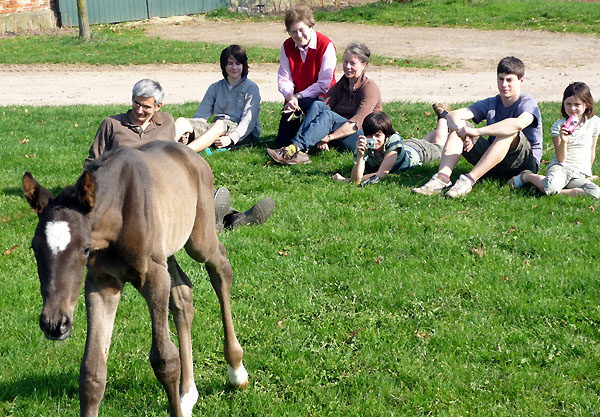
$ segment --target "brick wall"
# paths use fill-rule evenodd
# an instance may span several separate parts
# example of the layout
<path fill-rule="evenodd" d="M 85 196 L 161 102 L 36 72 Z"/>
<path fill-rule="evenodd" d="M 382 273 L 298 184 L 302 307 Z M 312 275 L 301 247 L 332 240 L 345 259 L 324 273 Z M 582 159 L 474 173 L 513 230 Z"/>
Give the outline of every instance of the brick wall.
<path fill-rule="evenodd" d="M 51 3 L 57 2 L 54 0 L 0 0 L 0 14 L 7 13 L 13 13 L 26 11 L 45 10 L 51 8 Z M 55 4 L 52 6 L 56 6 Z"/>

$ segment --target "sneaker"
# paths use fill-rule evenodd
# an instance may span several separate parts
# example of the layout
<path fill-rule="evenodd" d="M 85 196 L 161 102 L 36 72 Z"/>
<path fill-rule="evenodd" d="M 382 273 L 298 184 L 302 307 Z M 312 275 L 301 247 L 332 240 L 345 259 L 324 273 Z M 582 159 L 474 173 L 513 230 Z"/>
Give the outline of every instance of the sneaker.
<path fill-rule="evenodd" d="M 446 116 L 451 110 L 451 108 L 449 105 L 442 103 L 435 103 L 431 106 L 438 117 L 438 118 L 442 118 Z"/>
<path fill-rule="evenodd" d="M 427 183 L 422 186 L 417 188 L 413 188 L 411 191 L 414 193 L 425 195 L 432 195 L 440 193 L 445 189 L 452 185 L 451 181 L 445 183 L 438 178 L 438 174 L 436 172 Z"/>
<path fill-rule="evenodd" d="M 225 187 L 221 187 L 214 193 L 214 203 L 216 222 L 216 229 L 219 233 L 224 230 L 224 218 L 229 211 L 231 206 L 230 195 L 229 190 Z"/>
<path fill-rule="evenodd" d="M 461 174 L 456 182 L 445 195 L 449 198 L 454 198 L 468 194 L 472 189 L 472 183 L 470 179 L 466 176 Z"/>
<path fill-rule="evenodd" d="M 232 229 L 246 225 L 256 225 L 264 223 L 270 216 L 274 210 L 274 199 L 267 197 L 257 203 L 251 208 L 245 212 L 232 214 L 226 217 L 225 222 L 225 228 Z"/>
<path fill-rule="evenodd" d="M 286 165 L 303 164 L 308 164 L 313 163 L 307 153 L 302 151 L 294 144 L 288 146 L 277 149 L 273 149 L 267 148 L 266 153 L 276 162 L 280 164 Z"/>
<path fill-rule="evenodd" d="M 527 175 L 534 172 L 529 170 L 525 170 L 518 174 L 519 175 L 513 177 L 507 181 L 507 185 L 508 185 L 513 188 L 522 188 L 525 184 L 524 179 L 524 175 Z"/>

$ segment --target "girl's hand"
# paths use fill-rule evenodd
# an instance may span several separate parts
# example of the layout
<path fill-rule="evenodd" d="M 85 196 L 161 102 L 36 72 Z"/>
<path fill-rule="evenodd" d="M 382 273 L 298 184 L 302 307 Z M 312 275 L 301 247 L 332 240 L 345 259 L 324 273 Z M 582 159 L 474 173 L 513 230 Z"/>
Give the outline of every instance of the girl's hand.
<path fill-rule="evenodd" d="M 357 143 L 356 141 L 357 152 L 360 156 L 364 155 L 367 149 L 366 137 L 364 135 L 360 135 L 358 138 Z"/>
<path fill-rule="evenodd" d="M 217 148 L 222 148 L 227 147 L 233 144 L 233 143 L 232 139 L 228 136 L 222 136 L 218 138 L 217 138 L 214 143 Z"/>

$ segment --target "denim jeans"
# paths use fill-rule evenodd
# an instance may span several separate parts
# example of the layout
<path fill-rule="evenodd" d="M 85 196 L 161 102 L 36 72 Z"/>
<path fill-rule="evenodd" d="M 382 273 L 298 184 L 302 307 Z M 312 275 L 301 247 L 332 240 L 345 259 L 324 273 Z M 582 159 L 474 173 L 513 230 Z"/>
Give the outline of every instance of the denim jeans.
<path fill-rule="evenodd" d="M 308 150 L 319 142 L 326 136 L 339 128 L 349 120 L 330 110 L 328 106 L 322 101 L 315 101 L 310 107 L 303 122 L 302 123 L 298 132 L 291 141 L 304 151 Z M 362 130 L 360 130 L 345 138 L 329 142 L 329 147 L 334 147 L 340 151 L 348 150 L 353 151 L 356 147 L 356 143 L 358 136 L 362 134 Z"/>

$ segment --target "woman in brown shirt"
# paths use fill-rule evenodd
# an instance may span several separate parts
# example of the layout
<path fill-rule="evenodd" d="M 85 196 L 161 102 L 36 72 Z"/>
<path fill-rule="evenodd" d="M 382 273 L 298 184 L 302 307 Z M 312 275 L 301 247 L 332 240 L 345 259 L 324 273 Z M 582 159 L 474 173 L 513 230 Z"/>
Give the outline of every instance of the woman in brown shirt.
<path fill-rule="evenodd" d="M 349 150 L 354 151 L 358 135 L 362 133 L 361 129 L 364 118 L 373 111 L 382 111 L 382 103 L 380 91 L 377 85 L 364 74 L 370 58 L 370 51 L 367 46 L 361 43 L 356 42 L 349 45 L 344 52 L 343 63 L 344 76 L 329 90 L 323 101 L 315 101 L 309 109 L 297 135 L 292 139 L 292 145 L 278 149 L 267 149 L 267 154 L 276 162 L 283 164 L 304 164 L 312 162 L 306 152 L 315 145 L 324 150 L 334 147 L 340 151 Z"/>

